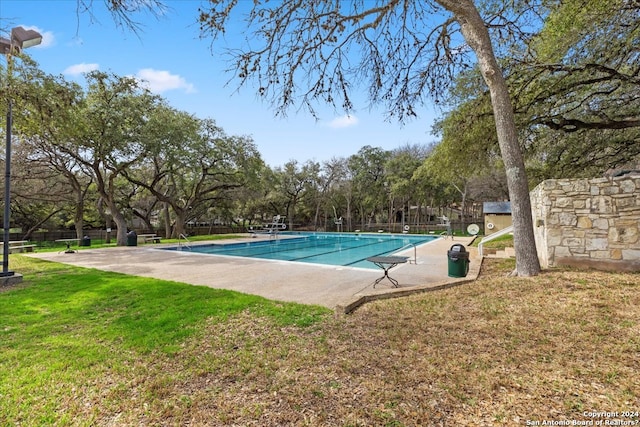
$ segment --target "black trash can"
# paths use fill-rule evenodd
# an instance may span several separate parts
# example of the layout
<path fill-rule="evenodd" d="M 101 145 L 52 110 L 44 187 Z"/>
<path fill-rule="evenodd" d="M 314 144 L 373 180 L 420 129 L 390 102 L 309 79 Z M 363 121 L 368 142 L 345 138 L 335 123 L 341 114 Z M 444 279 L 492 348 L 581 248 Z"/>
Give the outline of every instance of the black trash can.
<path fill-rule="evenodd" d="M 460 244 L 454 244 L 447 253 L 448 259 L 448 276 L 450 277 L 459 278 L 466 277 L 469 269 L 469 252 L 467 252 L 464 246 Z"/>
<path fill-rule="evenodd" d="M 132 230 L 128 233 L 127 234 L 127 246 L 137 246 L 137 236 L 136 232 Z"/>
<path fill-rule="evenodd" d="M 91 241 L 90 237 L 85 235 L 81 240 L 80 242 L 80 246 L 86 247 L 90 247 L 91 245 Z"/>

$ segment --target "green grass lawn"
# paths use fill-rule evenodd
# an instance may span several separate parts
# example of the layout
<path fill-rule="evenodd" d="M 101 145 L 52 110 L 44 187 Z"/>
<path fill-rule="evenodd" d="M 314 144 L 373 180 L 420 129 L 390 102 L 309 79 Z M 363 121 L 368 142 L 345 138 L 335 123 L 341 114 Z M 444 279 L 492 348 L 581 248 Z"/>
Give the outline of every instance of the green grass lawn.
<path fill-rule="evenodd" d="M 265 316 L 281 326 L 308 326 L 328 315 L 329 310 L 318 307 L 273 302 L 260 297 L 228 291 L 74 267 L 11 255 L 11 268 L 24 275 L 24 282 L 15 289 L 5 289 L 0 296 L 0 425 L 64 425 L 68 424 L 93 425 L 90 418 L 83 422 L 77 419 L 82 401 L 74 398 L 103 377 L 133 369 L 144 359 L 150 357 L 169 357 L 180 349 L 186 339 L 202 330 L 205 324 L 223 322 L 231 316 L 246 311 L 257 317 Z M 89 393 L 100 393 L 99 389 Z"/>
<path fill-rule="evenodd" d="M 0 290 L 0 426 L 273 426 L 523 426 L 548 421 L 595 420 L 584 412 L 630 412 L 625 421 L 640 422 L 640 375 L 640 274 L 553 269 L 533 278 L 506 278 L 506 273 L 514 270 L 513 260 L 485 260 L 478 281 L 435 292 L 367 303 L 349 316 L 336 316 L 325 308 L 278 302 L 234 292 L 67 266 L 11 254 L 11 268 L 25 275 L 23 284 Z M 606 417 L 611 425 L 622 417 Z"/>
<path fill-rule="evenodd" d="M 487 242 L 483 245 L 485 249 L 503 250 L 507 247 L 513 247 L 513 234 L 508 234 L 499 237 L 493 240 Z M 479 236 L 472 242 L 472 246 L 477 247 L 484 236 Z"/>

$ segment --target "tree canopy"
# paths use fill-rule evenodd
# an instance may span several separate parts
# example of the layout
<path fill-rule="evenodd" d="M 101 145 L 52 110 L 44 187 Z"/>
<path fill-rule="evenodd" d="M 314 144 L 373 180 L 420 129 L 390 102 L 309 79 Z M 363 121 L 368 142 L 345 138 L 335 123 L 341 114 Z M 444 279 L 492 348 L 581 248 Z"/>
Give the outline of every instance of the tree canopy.
<path fill-rule="evenodd" d="M 632 2 L 599 2 L 567 1 L 555 5 L 538 34 L 531 39 L 525 51 L 508 58 L 507 81 L 513 98 L 520 143 L 526 157 L 528 170 L 534 185 L 544 179 L 551 178 L 596 176 L 621 168 L 638 168 L 640 150 L 639 136 L 640 122 L 638 99 L 639 67 L 638 54 L 640 11 Z M 448 100 L 451 108 L 439 128 L 445 145 L 451 145 L 447 137 L 447 129 L 463 129 L 468 136 L 469 126 L 490 119 L 493 112 L 488 108 L 488 91 L 477 70 L 471 70 L 458 78 Z M 482 134 L 476 126 L 473 144 L 482 150 L 488 142 L 495 141 L 495 135 L 488 126 Z"/>

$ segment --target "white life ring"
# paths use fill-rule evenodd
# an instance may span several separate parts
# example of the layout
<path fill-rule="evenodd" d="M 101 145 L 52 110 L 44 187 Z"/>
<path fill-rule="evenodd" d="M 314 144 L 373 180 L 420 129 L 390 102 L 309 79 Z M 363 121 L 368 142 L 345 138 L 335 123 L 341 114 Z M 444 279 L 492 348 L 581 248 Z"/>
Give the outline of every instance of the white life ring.
<path fill-rule="evenodd" d="M 487 228 L 487 229 L 491 230 L 495 227 L 493 223 L 489 222 L 489 224 L 488 222 L 486 226 Z"/>
<path fill-rule="evenodd" d="M 406 231 L 408 232 L 410 230 L 410 226 L 409 225 L 405 225 L 403 228 L 405 232 Z"/>

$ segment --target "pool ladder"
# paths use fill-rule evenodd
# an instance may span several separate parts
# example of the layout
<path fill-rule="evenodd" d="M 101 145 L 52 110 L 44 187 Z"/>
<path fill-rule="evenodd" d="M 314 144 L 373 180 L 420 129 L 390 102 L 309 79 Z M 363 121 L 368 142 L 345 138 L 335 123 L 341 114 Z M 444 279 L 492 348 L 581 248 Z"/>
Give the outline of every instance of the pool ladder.
<path fill-rule="evenodd" d="M 409 259 L 409 263 L 412 264 L 416 264 L 417 266 L 417 248 L 415 244 L 413 243 L 409 243 L 398 250 L 397 252 L 403 251 L 403 250 L 408 248 L 413 247 L 414 253 L 413 260 Z"/>
<path fill-rule="evenodd" d="M 188 249 L 191 250 L 192 250 L 191 242 L 189 240 L 186 235 L 182 234 L 180 234 L 178 240 L 178 247 L 181 251 L 183 246 Z M 182 240 L 183 238 L 185 242 L 183 243 L 182 244 Z"/>

